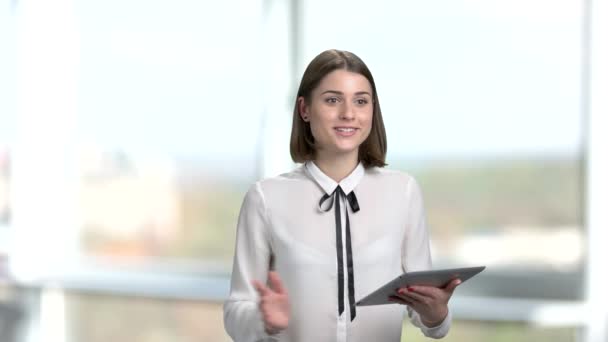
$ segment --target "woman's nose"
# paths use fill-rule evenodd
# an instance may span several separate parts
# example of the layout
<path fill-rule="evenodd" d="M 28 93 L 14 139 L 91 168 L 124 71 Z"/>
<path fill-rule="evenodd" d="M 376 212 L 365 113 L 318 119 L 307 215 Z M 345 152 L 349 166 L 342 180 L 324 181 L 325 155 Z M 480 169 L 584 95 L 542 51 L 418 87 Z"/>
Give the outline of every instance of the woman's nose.
<path fill-rule="evenodd" d="M 346 120 L 350 120 L 354 118 L 354 110 L 353 105 L 347 102 L 345 102 L 342 106 L 340 113 L 340 119 Z"/>

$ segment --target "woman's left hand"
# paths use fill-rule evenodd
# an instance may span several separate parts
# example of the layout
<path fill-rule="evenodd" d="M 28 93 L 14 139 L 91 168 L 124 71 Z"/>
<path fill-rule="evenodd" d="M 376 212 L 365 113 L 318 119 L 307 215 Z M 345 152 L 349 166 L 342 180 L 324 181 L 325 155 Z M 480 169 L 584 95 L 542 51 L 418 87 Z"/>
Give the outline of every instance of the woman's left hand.
<path fill-rule="evenodd" d="M 461 282 L 459 279 L 455 279 L 442 288 L 418 285 L 406 287 L 398 289 L 396 295 L 389 297 L 389 301 L 409 306 L 419 314 L 424 325 L 428 327 L 432 327 L 440 325 L 446 317 L 448 313 L 448 308 L 447 304 L 455 289 Z"/>

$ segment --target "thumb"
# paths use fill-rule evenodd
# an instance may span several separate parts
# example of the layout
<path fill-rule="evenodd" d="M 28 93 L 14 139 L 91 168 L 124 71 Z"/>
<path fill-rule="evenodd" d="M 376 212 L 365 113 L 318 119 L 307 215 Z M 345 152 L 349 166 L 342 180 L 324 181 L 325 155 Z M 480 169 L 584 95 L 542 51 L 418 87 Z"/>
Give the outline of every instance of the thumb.
<path fill-rule="evenodd" d="M 281 294 L 285 294 L 287 292 L 277 272 L 275 271 L 270 271 L 268 276 L 268 280 L 270 288 L 274 291 Z"/>
<path fill-rule="evenodd" d="M 254 280 L 253 279 L 252 284 L 257 291 L 260 296 L 261 297 L 262 297 L 269 293 L 271 291 L 265 285 L 260 282 L 256 280 Z"/>
<path fill-rule="evenodd" d="M 453 279 L 445 288 L 448 292 L 453 293 L 453 292 L 457 286 L 461 284 L 463 282 L 459 279 Z"/>

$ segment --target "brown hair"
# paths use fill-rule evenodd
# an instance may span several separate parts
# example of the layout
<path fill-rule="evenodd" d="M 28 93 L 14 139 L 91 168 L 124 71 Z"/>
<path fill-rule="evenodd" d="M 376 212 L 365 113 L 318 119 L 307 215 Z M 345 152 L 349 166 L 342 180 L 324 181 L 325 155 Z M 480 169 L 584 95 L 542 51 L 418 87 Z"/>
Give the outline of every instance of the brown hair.
<path fill-rule="evenodd" d="M 365 168 L 374 166 L 381 167 L 386 166 L 385 160 L 387 148 L 387 140 L 378 97 L 374 80 L 372 75 L 365 63 L 357 56 L 351 52 L 332 49 L 323 52 L 314 58 L 306 68 L 297 93 L 293 114 L 290 148 L 291 156 L 294 162 L 300 163 L 315 159 L 315 148 L 314 139 L 309 123 L 304 121 L 300 115 L 298 107 L 298 98 L 302 96 L 308 105 L 311 100 L 311 94 L 325 76 L 335 70 L 342 69 L 362 75 L 368 80 L 372 88 L 373 112 L 372 125 L 370 133 L 366 140 L 359 147 L 359 159 Z"/>

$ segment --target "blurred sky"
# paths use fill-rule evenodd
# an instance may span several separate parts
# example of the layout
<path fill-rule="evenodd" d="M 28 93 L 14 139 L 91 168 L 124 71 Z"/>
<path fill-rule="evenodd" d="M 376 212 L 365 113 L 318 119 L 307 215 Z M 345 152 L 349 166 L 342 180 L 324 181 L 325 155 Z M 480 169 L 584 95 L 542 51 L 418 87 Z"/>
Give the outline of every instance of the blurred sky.
<path fill-rule="evenodd" d="M 574 153 L 581 143 L 581 100 L 582 2 L 573 0 L 513 1 L 449 0 L 427 1 L 315 1 L 302 2 L 302 10 L 299 73 L 316 54 L 327 48 L 352 50 L 365 60 L 376 78 L 389 138 L 389 154 L 396 157 L 429 157 L 433 156 Z M 264 71 L 259 69 L 263 54 L 259 48 L 266 38 L 261 29 L 262 3 L 248 0 L 203 2 L 191 1 L 84 1 L 76 1 L 75 18 L 80 36 L 79 95 L 79 138 L 85 143 L 119 147 L 135 151 L 164 151 L 170 154 L 208 158 L 241 158 L 253 156 L 260 137 L 260 120 L 267 105 L 264 101 Z M 9 9 L 6 5 L 0 16 L 0 50 L 0 71 L 10 76 L 0 82 L 0 92 L 13 95 L 11 47 L 13 28 Z M 14 140 L 14 103 L 6 94 L 0 106 L 0 143 Z M 284 115 L 290 115 L 288 105 Z"/>

